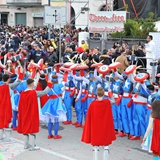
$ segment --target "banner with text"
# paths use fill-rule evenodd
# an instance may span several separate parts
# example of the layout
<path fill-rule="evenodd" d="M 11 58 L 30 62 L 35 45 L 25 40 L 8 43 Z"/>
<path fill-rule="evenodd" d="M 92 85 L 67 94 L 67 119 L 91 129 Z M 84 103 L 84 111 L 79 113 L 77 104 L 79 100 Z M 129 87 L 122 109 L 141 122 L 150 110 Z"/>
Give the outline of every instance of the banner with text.
<path fill-rule="evenodd" d="M 116 31 L 120 32 L 124 30 L 124 23 L 126 20 L 126 12 L 124 11 L 98 11 L 96 12 L 90 11 L 89 18 L 89 31 L 92 32 L 97 32 L 95 33 L 104 32 L 110 33 L 113 32 L 118 32 Z"/>

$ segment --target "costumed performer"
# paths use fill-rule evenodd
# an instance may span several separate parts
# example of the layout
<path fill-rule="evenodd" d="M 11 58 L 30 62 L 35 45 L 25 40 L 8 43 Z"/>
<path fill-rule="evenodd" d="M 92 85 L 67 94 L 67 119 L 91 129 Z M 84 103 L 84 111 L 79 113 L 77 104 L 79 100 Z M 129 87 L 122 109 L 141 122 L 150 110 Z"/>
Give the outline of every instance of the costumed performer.
<path fill-rule="evenodd" d="M 150 91 L 150 95 L 148 97 L 147 103 L 148 101 L 147 108 L 146 122 L 146 129 L 148 126 L 150 117 L 152 110 L 152 104 L 156 97 L 157 91 L 156 93 L 154 85 L 148 85 L 147 87 Z"/>
<path fill-rule="evenodd" d="M 152 115 L 150 115 L 149 123 L 145 134 L 143 138 L 141 146 L 142 146 L 142 149 L 148 151 L 150 153 L 152 153 L 151 148 L 151 144 L 152 136 L 153 128 L 154 118 L 153 120 Z"/>
<path fill-rule="evenodd" d="M 15 130 L 17 130 L 17 124 L 16 124 L 18 112 L 18 107 L 20 95 L 20 93 L 14 89 L 15 90 L 11 90 L 10 94 L 11 92 L 11 98 L 12 110 L 13 114 L 12 123 L 12 128 L 13 132 Z M 12 82 L 13 84 L 16 79 L 17 79 L 17 75 L 16 74 L 12 74 L 10 77 L 10 83 L 9 81 L 10 85 Z"/>
<path fill-rule="evenodd" d="M 64 102 L 67 112 L 67 121 L 61 122 L 65 125 L 73 124 L 72 123 L 72 104 L 74 99 L 75 87 L 75 83 L 74 85 L 72 74 L 69 72 L 67 79 L 67 83 L 66 81 L 65 83 L 64 100 L 63 98 Z"/>
<path fill-rule="evenodd" d="M 122 120 L 124 131 L 127 135 L 128 133 L 128 138 L 131 138 L 134 134 L 133 116 L 133 106 L 134 108 L 132 97 L 132 93 L 135 83 L 136 83 L 134 79 L 136 67 L 135 65 L 132 65 L 128 67 L 125 71 L 125 73 L 127 76 L 126 80 L 124 81 L 123 90 L 123 94 L 121 102 L 121 104 Z"/>
<path fill-rule="evenodd" d="M 104 160 L 109 160 L 109 146 L 116 138 L 115 134 L 114 127 L 112 112 L 110 101 L 105 99 L 106 100 L 103 99 L 104 93 L 104 89 L 100 87 L 100 88 L 97 89 L 97 99 L 91 102 L 89 107 L 88 110 L 86 119 L 83 131 L 82 138 L 82 142 L 90 144 L 93 146 L 93 159 L 95 160 L 99 160 L 98 154 L 99 150 L 99 146 L 104 146 L 103 159 Z"/>
<path fill-rule="evenodd" d="M 53 86 L 51 90 L 48 94 L 49 95 L 49 99 L 46 103 L 42 109 L 42 115 L 40 116 L 42 121 L 47 122 L 48 124 L 48 139 L 54 138 L 55 139 L 59 139 L 63 137 L 59 135 L 58 134 L 59 126 L 59 122 L 68 120 L 67 119 L 66 116 L 66 109 L 64 105 L 62 99 L 62 95 L 64 86 L 61 82 L 61 84 L 58 84 L 58 76 L 53 74 L 52 79 Z M 54 127 L 54 136 L 52 133 L 53 125 Z"/>
<path fill-rule="evenodd" d="M 120 104 L 123 92 L 123 86 L 122 88 L 123 81 L 119 79 L 118 75 L 114 73 L 113 72 L 112 76 L 114 80 L 113 81 L 111 84 L 111 90 L 113 94 L 114 100 L 115 98 L 115 103 L 112 104 L 112 110 L 114 122 L 115 132 L 116 135 L 117 133 L 119 137 L 124 137 L 127 135 L 123 133 L 124 129 L 122 121 L 122 117 L 121 108 Z M 118 128 L 121 131 L 119 132 L 118 133 Z M 111 97 L 111 95 L 108 96 Z"/>
<path fill-rule="evenodd" d="M 3 137 L 3 133 L 5 130 L 6 136 L 6 137 L 5 141 L 11 143 L 9 142 L 14 142 L 10 139 L 11 133 L 11 128 L 9 128 L 9 124 L 11 123 L 12 117 L 12 110 L 11 97 L 10 99 L 11 95 L 11 90 L 12 90 L 17 87 L 17 84 L 18 86 L 21 82 L 22 77 L 23 78 L 22 70 L 21 68 L 21 72 L 18 78 L 19 79 L 14 82 L 15 83 L 9 84 L 10 80 L 10 76 L 8 74 L 4 74 L 2 78 L 3 79 L 3 83 L 4 84 L 0 85 L 0 103 L 1 101 L 0 106 L 0 140 L 4 140 Z"/>
<path fill-rule="evenodd" d="M 23 134 L 24 136 L 24 149 L 26 149 L 30 148 L 30 151 L 37 150 L 41 149 L 38 147 L 36 147 L 36 133 L 40 132 L 39 131 L 39 115 L 38 102 L 37 97 L 40 97 L 48 93 L 52 87 L 52 83 L 48 83 L 48 85 L 44 91 L 36 91 L 35 89 L 39 79 L 40 75 L 38 74 L 36 83 L 34 85 L 34 81 L 32 78 L 28 78 L 27 80 L 27 84 L 28 88 L 24 91 L 22 91 L 20 97 L 19 106 L 18 111 L 19 109 L 18 123 L 18 127 L 17 129 L 18 133 Z M 31 142 L 31 146 L 29 143 L 29 135 L 30 133 Z"/>
<path fill-rule="evenodd" d="M 145 73 L 140 73 L 134 77 L 135 81 L 137 82 L 133 90 L 133 93 L 135 93 L 132 99 L 133 99 L 134 106 L 133 115 L 134 132 L 134 136 L 130 137 L 130 140 L 140 140 L 140 136 L 144 137 L 144 135 L 146 131 L 146 123 L 147 105 L 147 99 L 150 94 L 150 90 L 146 87 L 146 85 L 144 81 L 147 79 L 148 75 Z"/>
<path fill-rule="evenodd" d="M 39 91 L 43 91 L 47 86 L 47 81 L 45 75 L 46 74 L 41 74 L 39 80 L 36 90 Z M 43 108 L 43 107 L 48 100 L 49 98 L 47 94 L 41 97 L 40 98 L 40 107 Z"/>
<path fill-rule="evenodd" d="M 152 138 L 151 149 L 153 153 L 153 160 L 160 160 L 160 102 L 159 100 L 155 100 L 152 104 L 152 112 L 151 114 L 153 119 L 154 117 L 153 129 Z"/>

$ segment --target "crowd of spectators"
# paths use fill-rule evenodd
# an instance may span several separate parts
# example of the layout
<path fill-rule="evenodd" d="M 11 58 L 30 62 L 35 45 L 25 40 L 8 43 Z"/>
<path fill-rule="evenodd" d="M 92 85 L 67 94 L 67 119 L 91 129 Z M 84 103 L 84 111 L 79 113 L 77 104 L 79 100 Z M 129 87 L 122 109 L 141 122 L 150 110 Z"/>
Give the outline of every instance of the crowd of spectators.
<path fill-rule="evenodd" d="M 59 29 L 51 29 L 50 34 L 50 39 L 48 39 L 48 31 L 47 27 L 30 27 L 18 26 L 12 27 L 6 26 L 2 26 L 0 29 L 0 54 L 1 63 L 7 66 L 11 63 L 10 71 L 12 72 L 16 71 L 16 67 L 13 62 L 12 57 L 19 54 L 21 55 L 21 65 L 24 63 L 22 60 L 27 60 L 28 62 L 33 61 L 36 63 L 43 57 L 45 63 L 51 66 L 60 61 L 65 62 L 84 63 L 89 66 L 90 70 L 93 70 L 90 66 L 94 63 L 102 62 L 103 64 L 108 65 L 114 62 L 121 62 L 120 74 L 131 64 L 135 64 L 142 67 L 142 68 L 146 68 L 146 60 L 140 58 L 136 60 L 129 59 L 128 56 L 133 55 L 137 57 L 145 57 L 145 50 L 143 45 L 137 45 L 129 46 L 127 42 L 123 42 L 121 45 L 117 42 L 114 42 L 112 47 L 105 49 L 101 52 L 99 48 L 90 48 L 86 41 L 82 40 L 80 45 L 82 46 L 78 46 L 78 36 L 79 32 L 87 31 L 80 29 L 74 29 L 72 30 L 68 28 L 61 28 L 61 34 Z M 92 34 L 90 39 L 99 40 L 100 34 Z M 59 53 L 59 49 L 61 46 L 61 53 Z M 76 48 L 80 47 L 84 50 L 82 50 Z M 59 39 L 61 38 L 61 44 Z"/>

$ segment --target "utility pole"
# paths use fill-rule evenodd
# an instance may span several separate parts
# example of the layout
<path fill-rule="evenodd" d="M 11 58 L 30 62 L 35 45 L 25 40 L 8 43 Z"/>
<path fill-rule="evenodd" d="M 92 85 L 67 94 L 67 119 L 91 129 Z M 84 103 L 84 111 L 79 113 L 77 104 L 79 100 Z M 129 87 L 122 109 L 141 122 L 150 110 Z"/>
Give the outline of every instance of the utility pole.
<path fill-rule="evenodd" d="M 50 39 L 50 24 L 48 24 L 48 39 Z M 50 6 L 50 0 L 48 0 L 48 6 Z"/>

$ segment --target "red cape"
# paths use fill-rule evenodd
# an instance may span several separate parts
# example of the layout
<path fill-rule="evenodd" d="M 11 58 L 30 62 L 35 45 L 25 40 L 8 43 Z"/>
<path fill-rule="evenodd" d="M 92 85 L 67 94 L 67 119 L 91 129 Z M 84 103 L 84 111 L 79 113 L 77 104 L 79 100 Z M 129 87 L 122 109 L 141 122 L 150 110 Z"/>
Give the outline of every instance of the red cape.
<path fill-rule="evenodd" d="M 27 90 L 29 91 L 25 91 L 21 92 L 19 104 L 19 109 L 18 128 L 17 132 L 24 134 L 31 134 L 39 132 L 39 114 L 38 105 L 37 94 L 35 90 Z"/>
<path fill-rule="evenodd" d="M 10 90 L 8 85 L 4 84 L 0 86 L 0 129 L 3 128 L 8 128 L 12 118 L 12 108 L 10 94 Z"/>
<path fill-rule="evenodd" d="M 47 94 L 43 96 L 41 98 L 40 96 L 40 100 L 41 108 L 42 108 L 47 101 L 48 101 L 49 97 Z M 42 91 L 42 88 L 40 83 L 38 83 L 36 90 L 38 91 Z"/>
<path fill-rule="evenodd" d="M 113 140 L 117 139 L 116 138 L 115 135 L 113 119 L 111 107 L 110 101 L 108 100 L 101 100 L 103 101 L 94 100 L 90 105 L 87 112 L 86 122 L 85 123 L 83 132 L 82 137 L 82 141 L 86 143 L 90 143 L 94 146 L 107 146 L 111 144 Z"/>
<path fill-rule="evenodd" d="M 154 122 L 153 131 L 152 136 L 152 140 L 151 149 L 153 152 L 153 154 L 158 155 L 160 156 L 160 119 L 156 119 L 155 117 Z"/>

